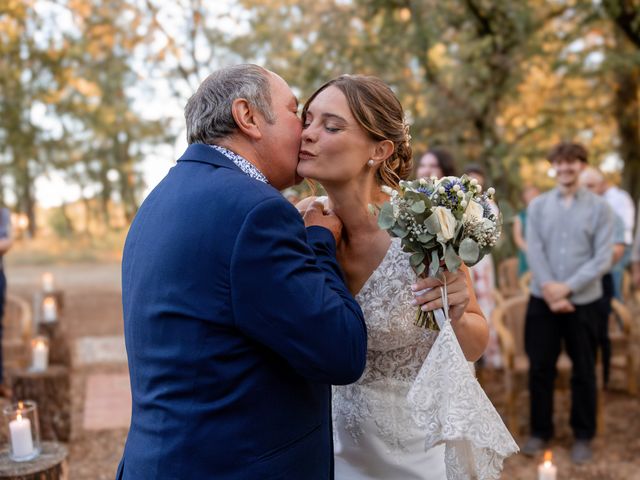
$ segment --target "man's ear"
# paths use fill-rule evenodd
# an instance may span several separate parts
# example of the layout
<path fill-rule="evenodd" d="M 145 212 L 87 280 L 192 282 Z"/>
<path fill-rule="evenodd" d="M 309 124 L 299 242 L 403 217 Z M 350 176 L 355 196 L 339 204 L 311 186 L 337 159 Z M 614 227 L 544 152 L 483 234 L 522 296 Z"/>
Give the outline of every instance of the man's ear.
<path fill-rule="evenodd" d="M 393 154 L 394 150 L 394 143 L 389 140 L 384 140 L 376 143 L 373 153 L 370 158 L 377 164 L 383 162 Z"/>
<path fill-rule="evenodd" d="M 241 133 L 255 140 L 259 140 L 263 137 L 259 127 L 256 116 L 257 116 L 256 111 L 251 106 L 245 98 L 237 98 L 232 103 L 231 109 L 232 115 Z"/>

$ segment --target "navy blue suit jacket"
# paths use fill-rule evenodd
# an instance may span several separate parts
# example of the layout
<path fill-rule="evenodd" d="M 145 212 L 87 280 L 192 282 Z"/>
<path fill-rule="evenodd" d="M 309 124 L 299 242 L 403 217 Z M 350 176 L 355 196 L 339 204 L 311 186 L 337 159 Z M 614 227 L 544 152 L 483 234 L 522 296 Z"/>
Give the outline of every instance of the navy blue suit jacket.
<path fill-rule="evenodd" d="M 335 256 L 335 242 L 329 230 L 321 227 L 306 228 L 297 211 L 271 186 L 250 178 L 226 157 L 206 145 L 193 144 L 145 201 L 132 224 L 123 250 L 122 287 L 125 330 L 133 403 L 131 426 L 117 476 L 127 480 L 158 479 L 264 479 L 325 480 L 332 477 L 332 452 L 329 385 L 355 382 L 363 371 L 366 358 L 366 330 L 361 310 L 345 286 Z"/>

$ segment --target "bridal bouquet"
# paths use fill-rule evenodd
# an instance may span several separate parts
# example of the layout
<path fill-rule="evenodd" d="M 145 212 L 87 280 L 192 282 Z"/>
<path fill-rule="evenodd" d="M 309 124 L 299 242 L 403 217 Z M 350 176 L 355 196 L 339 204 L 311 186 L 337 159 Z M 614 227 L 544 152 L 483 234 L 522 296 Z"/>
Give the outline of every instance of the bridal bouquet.
<path fill-rule="evenodd" d="M 403 250 L 411 254 L 410 264 L 418 276 L 424 277 L 428 276 L 441 278 L 444 269 L 455 273 L 463 261 L 467 266 L 472 266 L 482 259 L 496 243 L 500 235 L 500 223 L 489 202 L 496 191 L 490 187 L 485 193 L 476 180 L 464 175 L 460 177 L 451 176 L 400 182 L 399 190 L 384 186 L 383 191 L 392 197 L 380 209 L 378 220 L 379 227 L 388 231 L 392 236 L 401 238 Z M 419 326 L 439 330 L 433 312 L 424 312 L 419 309 L 414 323 Z"/>

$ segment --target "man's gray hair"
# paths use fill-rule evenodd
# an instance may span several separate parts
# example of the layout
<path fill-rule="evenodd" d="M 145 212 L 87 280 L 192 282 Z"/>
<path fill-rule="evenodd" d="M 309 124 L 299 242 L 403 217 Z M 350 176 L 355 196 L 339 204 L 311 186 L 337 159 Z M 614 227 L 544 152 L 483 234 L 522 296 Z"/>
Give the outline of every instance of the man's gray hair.
<path fill-rule="evenodd" d="M 244 98 L 252 106 L 264 116 L 267 122 L 273 124 L 275 120 L 271 107 L 270 85 L 268 77 L 268 71 L 259 66 L 251 64 L 241 64 L 220 69 L 206 78 L 188 101 L 185 108 L 185 115 L 187 131 L 187 140 L 189 144 L 196 143 L 210 144 L 235 132 L 238 127 L 232 115 L 232 104 L 235 99 Z"/>

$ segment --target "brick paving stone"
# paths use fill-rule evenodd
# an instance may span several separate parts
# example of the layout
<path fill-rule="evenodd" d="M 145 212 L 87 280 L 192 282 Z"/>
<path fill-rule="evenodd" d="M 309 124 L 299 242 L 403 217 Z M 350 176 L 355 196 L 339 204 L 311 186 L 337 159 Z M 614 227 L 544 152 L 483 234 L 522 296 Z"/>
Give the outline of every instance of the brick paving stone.
<path fill-rule="evenodd" d="M 130 423 L 131 407 L 131 397 L 129 379 L 128 374 L 92 374 L 87 377 L 87 383 L 84 407 L 83 429 L 88 430 L 98 430 L 128 428 Z"/>
<path fill-rule="evenodd" d="M 76 341 L 75 356 L 75 366 L 86 366 L 95 364 L 114 363 L 119 363 L 126 364 L 127 358 L 124 340 L 124 336 L 95 336 L 81 337 Z"/>

